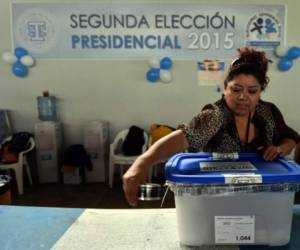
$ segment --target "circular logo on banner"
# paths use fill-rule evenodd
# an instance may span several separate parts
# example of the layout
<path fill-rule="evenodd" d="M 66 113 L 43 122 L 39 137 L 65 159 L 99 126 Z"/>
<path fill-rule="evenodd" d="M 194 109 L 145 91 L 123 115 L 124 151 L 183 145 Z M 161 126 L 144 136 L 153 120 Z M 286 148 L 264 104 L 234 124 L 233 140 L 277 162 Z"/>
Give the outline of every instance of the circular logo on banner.
<path fill-rule="evenodd" d="M 247 46 L 262 47 L 264 48 L 273 47 L 280 45 L 281 41 L 281 25 L 277 18 L 276 18 L 272 15 L 269 13 L 261 13 L 256 15 L 251 18 L 247 25 L 246 36 L 247 40 L 246 42 Z"/>
<path fill-rule="evenodd" d="M 17 45 L 25 46 L 28 50 L 39 53 L 48 51 L 52 48 L 56 41 L 56 31 L 55 26 L 51 20 L 45 12 L 41 10 L 31 10 L 27 14 L 26 12 L 22 14 L 16 23 L 15 32 L 16 38 L 19 43 L 21 43 Z"/>

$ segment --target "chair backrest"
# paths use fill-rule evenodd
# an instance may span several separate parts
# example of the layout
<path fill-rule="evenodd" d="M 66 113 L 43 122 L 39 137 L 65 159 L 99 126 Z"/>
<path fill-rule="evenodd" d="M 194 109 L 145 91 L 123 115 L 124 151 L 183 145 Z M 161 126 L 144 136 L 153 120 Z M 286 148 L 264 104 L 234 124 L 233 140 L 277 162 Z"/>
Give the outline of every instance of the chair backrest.
<path fill-rule="evenodd" d="M 125 130 L 120 131 L 116 136 L 113 141 L 111 145 L 113 152 L 117 152 L 116 151 L 120 146 L 120 149 L 125 139 L 129 132 L 129 129 L 123 129 Z M 142 153 L 146 151 L 148 147 L 149 141 L 148 135 L 146 131 L 143 132 L 144 139 L 144 143 L 142 147 Z"/>
<path fill-rule="evenodd" d="M 2 149 L 2 146 L 7 142 L 11 141 L 12 137 L 13 136 L 9 136 L 4 139 L 3 140 L 1 143 L 1 145 L 0 145 Z"/>
<path fill-rule="evenodd" d="M 124 129 L 126 130 L 123 130 L 118 133 L 117 134 L 113 141 L 111 145 L 114 151 L 114 152 L 119 148 L 117 147 L 121 146 L 125 139 L 129 131 L 129 129 Z"/>
<path fill-rule="evenodd" d="M 29 140 L 27 148 L 23 151 L 22 152 L 20 152 L 24 154 L 29 152 L 33 150 L 35 146 L 35 142 L 33 137 L 32 136 Z"/>
<path fill-rule="evenodd" d="M 0 161 L 8 166 L 10 164 L 14 164 L 17 162 L 23 162 L 26 153 L 32 151 L 35 146 L 35 142 L 33 138 L 31 137 L 30 137 L 26 146 L 26 148 L 19 152 L 14 152 L 9 149 L 9 147 L 3 147 L 3 152 Z M 13 136 L 11 136 L 4 139 L 2 145 L 0 146 L 4 146 L 6 143 L 11 141 L 12 137 Z"/>
<path fill-rule="evenodd" d="M 148 149 L 149 143 L 149 139 L 148 135 L 146 131 L 144 131 L 144 144 L 142 148 L 142 152 L 144 152 Z"/>
<path fill-rule="evenodd" d="M 35 145 L 35 142 L 33 137 L 30 137 L 28 143 L 28 144 L 24 150 L 19 153 L 21 153 L 25 154 L 25 153 L 29 152 L 34 149 Z M 2 141 L 0 148 L 2 148 L 2 144 L 3 145 L 8 142 L 12 140 L 12 136 L 10 136 L 6 138 Z"/>

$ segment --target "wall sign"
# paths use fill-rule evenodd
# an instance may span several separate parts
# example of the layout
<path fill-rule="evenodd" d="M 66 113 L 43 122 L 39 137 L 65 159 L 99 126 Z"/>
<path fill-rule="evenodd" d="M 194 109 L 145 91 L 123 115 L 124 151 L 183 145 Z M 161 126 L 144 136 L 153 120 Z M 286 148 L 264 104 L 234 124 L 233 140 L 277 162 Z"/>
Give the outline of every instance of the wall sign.
<path fill-rule="evenodd" d="M 14 47 L 21 46 L 29 50 L 35 58 L 87 58 L 110 59 L 143 59 L 155 56 L 159 57 L 166 55 L 176 59 L 200 59 L 215 58 L 228 59 L 234 56 L 237 48 L 247 45 L 267 50 L 284 44 L 285 32 L 285 23 L 286 9 L 284 5 L 257 5 L 186 3 L 182 4 L 154 3 L 150 4 L 130 3 L 24 3 L 12 2 L 12 34 Z"/>

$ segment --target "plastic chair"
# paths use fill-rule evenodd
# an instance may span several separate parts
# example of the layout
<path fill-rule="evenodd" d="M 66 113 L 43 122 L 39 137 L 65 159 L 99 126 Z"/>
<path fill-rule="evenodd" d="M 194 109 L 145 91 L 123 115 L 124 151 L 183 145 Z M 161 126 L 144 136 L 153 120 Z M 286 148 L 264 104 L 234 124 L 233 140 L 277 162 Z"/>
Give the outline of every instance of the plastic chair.
<path fill-rule="evenodd" d="M 18 162 L 5 164 L 0 164 L 0 169 L 4 170 L 9 169 L 13 169 L 15 173 L 18 190 L 18 192 L 21 196 L 24 192 L 23 179 L 23 165 L 25 168 L 26 172 L 28 176 L 29 181 L 31 185 L 33 184 L 30 170 L 26 155 L 26 154 L 34 149 L 35 145 L 34 139 L 31 137 L 29 140 L 27 148 L 19 153 L 18 156 Z M 7 138 L 2 142 L 2 145 L 6 142 L 11 140 L 12 138 L 11 136 Z"/>
<path fill-rule="evenodd" d="M 298 163 L 299 165 L 300 163 L 300 143 L 298 143 L 295 148 L 294 155 L 294 161 Z"/>
<path fill-rule="evenodd" d="M 133 156 L 127 156 L 125 155 L 121 152 L 116 152 L 118 148 L 120 149 L 129 131 L 129 129 L 125 129 L 125 130 L 120 131 L 116 136 L 114 140 L 110 145 L 109 169 L 109 185 L 111 189 L 113 187 L 114 175 L 115 166 L 116 164 L 120 165 L 121 169 L 120 170 L 120 174 L 122 177 L 123 173 L 123 166 L 126 165 L 130 165 L 135 161 L 138 156 L 139 155 Z M 144 130 L 144 144 L 142 148 L 142 153 L 143 153 L 147 150 L 148 146 L 148 136 L 146 132 Z"/>
<path fill-rule="evenodd" d="M 164 167 L 164 165 L 166 162 L 166 160 L 161 160 L 163 161 L 160 161 L 155 164 L 151 167 L 149 171 L 149 175 L 148 179 L 151 184 L 152 181 L 153 175 L 156 179 L 158 175 L 158 168 L 160 167 Z M 152 145 L 152 136 L 150 136 L 149 139 L 149 143 L 148 147 L 150 148 Z"/>
<path fill-rule="evenodd" d="M 149 173 L 149 179 L 148 177 L 149 182 L 151 182 L 153 177 L 157 178 L 158 174 L 158 168 L 164 168 L 165 165 L 168 160 L 169 159 L 167 159 L 159 161 L 150 168 Z M 149 143 L 148 147 L 149 149 L 152 145 L 152 137 L 150 134 L 149 139 Z M 187 150 L 184 152 L 188 152 Z M 163 137 L 162 135 L 161 139 Z M 165 136 L 168 134 L 164 135 Z"/>

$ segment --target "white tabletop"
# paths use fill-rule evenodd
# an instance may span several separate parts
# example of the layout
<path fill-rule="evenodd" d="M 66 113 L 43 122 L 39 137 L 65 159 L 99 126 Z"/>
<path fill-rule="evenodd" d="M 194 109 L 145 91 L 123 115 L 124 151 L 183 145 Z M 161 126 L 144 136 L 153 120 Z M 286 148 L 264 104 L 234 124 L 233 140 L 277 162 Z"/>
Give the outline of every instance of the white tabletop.
<path fill-rule="evenodd" d="M 87 209 L 73 224 L 53 247 L 54 250 L 67 249 L 77 250 L 88 249 L 114 250 L 119 249 L 141 250 L 154 249 L 160 250 L 169 249 L 199 249 L 203 250 L 210 249 L 231 249 L 229 250 L 239 249 L 238 247 L 230 246 L 222 246 L 222 248 L 216 246 L 188 247 L 180 245 L 177 232 L 176 209 L 170 209 L 111 209 L 107 210 L 103 209 Z"/>

